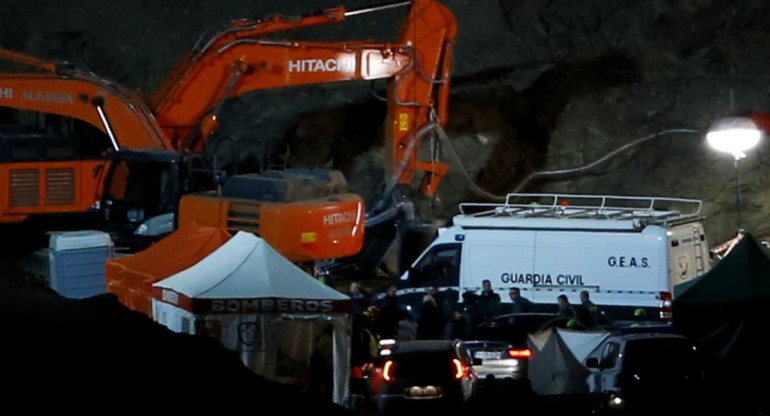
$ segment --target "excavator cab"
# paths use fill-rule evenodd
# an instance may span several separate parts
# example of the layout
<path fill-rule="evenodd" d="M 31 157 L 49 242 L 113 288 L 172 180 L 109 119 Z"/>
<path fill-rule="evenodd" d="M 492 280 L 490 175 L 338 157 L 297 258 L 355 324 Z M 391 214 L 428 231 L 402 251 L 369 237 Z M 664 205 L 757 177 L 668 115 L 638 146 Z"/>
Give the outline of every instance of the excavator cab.
<path fill-rule="evenodd" d="M 164 150 L 144 150 L 140 151 L 122 151 L 114 153 L 105 177 L 104 190 L 100 206 L 101 217 L 105 222 L 105 228 L 113 237 L 118 247 L 123 247 L 130 251 L 140 250 L 173 231 L 175 227 L 175 216 L 181 195 L 189 192 L 190 180 L 190 170 L 184 156 L 180 152 Z"/>

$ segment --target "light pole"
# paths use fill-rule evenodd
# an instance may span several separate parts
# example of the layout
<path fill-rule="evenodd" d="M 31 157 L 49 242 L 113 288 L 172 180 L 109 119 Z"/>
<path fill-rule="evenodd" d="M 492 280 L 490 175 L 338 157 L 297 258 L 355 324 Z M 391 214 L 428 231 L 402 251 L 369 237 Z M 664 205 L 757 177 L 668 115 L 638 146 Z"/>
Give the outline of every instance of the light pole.
<path fill-rule="evenodd" d="M 763 134 L 754 121 L 748 118 L 738 117 L 719 120 L 711 125 L 706 136 L 708 143 L 716 150 L 730 154 L 734 157 L 734 162 L 737 193 L 737 224 L 739 231 L 741 228 L 741 209 L 743 204 L 739 172 L 739 161 L 747 156 L 745 152 L 757 146 Z"/>

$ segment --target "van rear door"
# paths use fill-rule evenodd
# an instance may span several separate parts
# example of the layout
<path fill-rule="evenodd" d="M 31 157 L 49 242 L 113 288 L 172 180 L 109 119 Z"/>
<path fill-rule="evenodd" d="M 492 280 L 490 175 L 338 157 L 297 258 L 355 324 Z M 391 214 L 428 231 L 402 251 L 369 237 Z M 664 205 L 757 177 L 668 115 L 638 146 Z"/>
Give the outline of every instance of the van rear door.
<path fill-rule="evenodd" d="M 674 227 L 670 230 L 668 239 L 669 247 L 669 291 L 673 293 L 673 286 L 686 282 L 707 272 L 710 268 L 709 250 L 708 245 L 702 225 L 699 223 L 689 223 Z"/>

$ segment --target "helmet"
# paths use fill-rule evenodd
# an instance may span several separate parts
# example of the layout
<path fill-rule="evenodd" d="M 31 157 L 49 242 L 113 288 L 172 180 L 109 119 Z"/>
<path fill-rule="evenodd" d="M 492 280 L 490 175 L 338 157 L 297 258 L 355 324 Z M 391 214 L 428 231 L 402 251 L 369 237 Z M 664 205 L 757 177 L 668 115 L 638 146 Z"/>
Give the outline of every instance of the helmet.
<path fill-rule="evenodd" d="M 637 308 L 634 312 L 634 316 L 637 318 L 641 318 L 646 317 L 646 311 L 642 308 Z"/>
<path fill-rule="evenodd" d="M 579 327 L 579 322 L 575 319 L 570 319 L 567 323 L 566 327 L 569 329 L 575 329 Z"/>
<path fill-rule="evenodd" d="M 379 309 L 376 306 L 372 305 L 373 306 L 369 306 L 363 314 L 365 316 L 373 319 L 377 317 L 379 313 Z"/>

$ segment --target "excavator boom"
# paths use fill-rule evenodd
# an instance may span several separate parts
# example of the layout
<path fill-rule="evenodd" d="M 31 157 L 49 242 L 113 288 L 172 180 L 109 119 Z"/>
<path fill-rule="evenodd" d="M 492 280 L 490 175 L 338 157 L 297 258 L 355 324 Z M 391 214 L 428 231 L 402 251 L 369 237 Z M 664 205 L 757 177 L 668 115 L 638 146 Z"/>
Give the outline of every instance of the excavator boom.
<path fill-rule="evenodd" d="M 0 106 L 72 117 L 87 122 L 114 138 L 113 145 L 132 149 L 147 148 L 170 148 L 169 142 L 159 128 L 150 110 L 141 99 L 128 89 L 88 72 L 77 69 L 68 64 L 51 62 L 9 50 L 0 48 L 0 59 L 35 68 L 41 72 L 19 73 L 0 73 Z"/>
<path fill-rule="evenodd" d="M 436 1 L 428 0 L 414 0 L 409 17 L 400 29 L 399 42 L 411 42 L 415 47 L 416 69 L 396 76 L 389 85 L 388 99 L 400 105 L 389 105 L 386 123 L 386 167 L 394 182 L 406 186 L 411 186 L 415 172 L 420 171 L 426 172 L 421 180 L 420 189 L 422 194 L 432 197 L 436 194 L 441 179 L 447 172 L 447 165 L 438 161 L 438 153 L 436 148 L 430 149 L 430 159 L 426 161 L 418 160 L 417 154 L 422 146 L 423 136 L 429 132 L 426 128 L 431 122 L 440 125 L 446 124 L 449 94 L 450 76 L 452 68 L 452 48 L 457 32 L 456 21 L 451 11 Z"/>
<path fill-rule="evenodd" d="M 72 117 L 92 125 L 108 135 L 114 136 L 116 142 L 113 146 L 135 149 L 148 148 L 170 148 L 168 142 L 146 106 L 138 99 L 126 99 L 125 92 L 115 86 L 98 80 L 73 77 L 63 77 L 53 74 L 33 74 L 0 74 L 0 106 Z"/>
<path fill-rule="evenodd" d="M 236 44 L 241 40 L 256 40 L 266 35 L 326 24 L 338 23 L 344 21 L 346 17 L 409 5 L 409 0 L 356 10 L 348 10 L 343 7 L 339 7 L 327 9 L 301 16 L 287 16 L 276 13 L 265 19 L 241 19 L 235 20 L 224 26 L 211 28 L 204 33 L 193 48 L 174 68 L 157 91 L 150 99 L 150 105 L 157 113 L 161 113 L 168 107 L 179 101 L 179 90 L 189 83 L 200 82 L 200 78 L 196 77 L 202 60 L 206 58 L 215 59 L 219 52 L 230 45 Z M 227 73 L 220 73 L 217 78 L 221 77 Z"/>
<path fill-rule="evenodd" d="M 286 87 L 327 83 L 333 82 L 387 78 L 411 68 L 413 51 L 407 46 L 395 46 L 362 42 L 341 43 L 328 43 L 277 41 L 261 39 L 239 39 L 205 55 L 187 73 L 186 81 L 175 86 L 173 100 L 155 98 L 161 107 L 154 107 L 157 119 L 173 146 L 180 148 L 200 149 L 203 142 L 214 131 L 215 123 L 208 123 L 209 117 L 213 121 L 224 99 L 253 91 Z"/>

